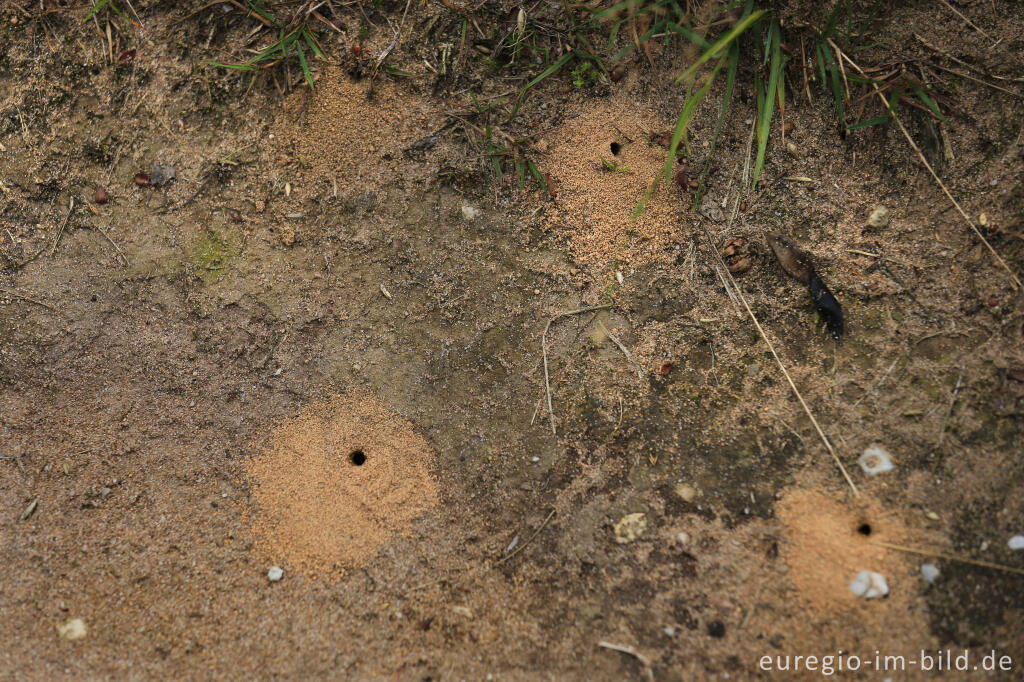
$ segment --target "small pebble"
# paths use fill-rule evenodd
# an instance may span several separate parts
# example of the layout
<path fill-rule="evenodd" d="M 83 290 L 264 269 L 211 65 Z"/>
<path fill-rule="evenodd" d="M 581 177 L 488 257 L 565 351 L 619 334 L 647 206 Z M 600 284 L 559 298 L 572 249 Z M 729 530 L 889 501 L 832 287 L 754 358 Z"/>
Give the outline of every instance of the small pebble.
<path fill-rule="evenodd" d="M 878 205 L 880 206 L 875 207 L 868 218 L 868 223 L 871 227 L 878 228 L 882 228 L 889 224 L 890 217 L 889 210 L 884 206 Z"/>
<path fill-rule="evenodd" d="M 798 159 L 802 156 L 798 148 L 794 142 L 788 141 L 786 144 L 786 150 L 789 155 L 793 157 Z"/>
<path fill-rule="evenodd" d="M 858 460 L 858 462 L 864 472 L 872 476 L 894 470 L 895 466 L 889 453 L 876 444 L 873 444 L 867 448 Z"/>
<path fill-rule="evenodd" d="M 979 216 L 978 221 L 981 226 L 987 226 L 989 221 L 988 217 L 986 213 L 981 213 Z"/>
<path fill-rule="evenodd" d="M 536 463 L 540 462 L 540 458 L 538 456 L 534 456 L 531 458 L 531 462 Z"/>
<path fill-rule="evenodd" d="M 1009 539 L 1007 544 L 1010 550 L 1020 550 L 1024 549 L 1024 535 L 1015 535 Z"/>
<path fill-rule="evenodd" d="M 670 637 L 674 637 L 676 633 L 675 629 L 670 626 L 663 627 L 663 632 L 666 636 Z"/>
<path fill-rule="evenodd" d="M 83 620 L 78 617 L 57 625 L 56 628 L 60 637 L 66 640 L 71 641 L 77 640 L 85 637 L 87 633 L 87 628 Z"/>
<path fill-rule="evenodd" d="M 462 214 L 465 220 L 472 221 L 481 215 L 481 210 L 472 206 L 469 204 L 464 202 L 461 207 Z"/>
<path fill-rule="evenodd" d="M 615 274 L 616 274 L 616 279 L 619 285 L 622 285 L 624 282 L 624 278 L 623 274 L 621 270 L 617 270 Z"/>
<path fill-rule="evenodd" d="M 687 544 L 689 541 L 689 535 L 685 532 L 680 531 L 676 537 L 677 541 L 681 544 Z"/>
<path fill-rule="evenodd" d="M 698 492 L 694 486 L 684 483 L 679 483 L 673 488 L 676 495 L 686 502 L 692 502 L 697 496 Z"/>
<path fill-rule="evenodd" d="M 267 574 L 268 580 L 272 582 L 277 582 L 281 580 L 284 572 L 283 569 L 277 566 L 272 566 L 269 570 Z"/>
<path fill-rule="evenodd" d="M 723 623 L 717 619 L 708 623 L 707 628 L 708 634 L 712 637 L 717 638 L 721 638 L 725 636 L 725 627 Z"/>
<path fill-rule="evenodd" d="M 646 517 L 644 513 L 632 513 L 625 516 L 615 524 L 614 529 L 615 541 L 620 544 L 626 544 L 634 541 L 642 536 L 646 530 L 647 526 Z"/>
<path fill-rule="evenodd" d="M 850 589 L 856 596 L 868 599 L 886 596 L 890 592 L 884 576 L 876 572 L 864 570 L 859 572 L 850 584 Z"/>
<path fill-rule="evenodd" d="M 934 583 L 940 573 L 938 568 L 934 564 L 926 563 L 921 566 L 921 572 L 923 579 L 929 583 Z"/>

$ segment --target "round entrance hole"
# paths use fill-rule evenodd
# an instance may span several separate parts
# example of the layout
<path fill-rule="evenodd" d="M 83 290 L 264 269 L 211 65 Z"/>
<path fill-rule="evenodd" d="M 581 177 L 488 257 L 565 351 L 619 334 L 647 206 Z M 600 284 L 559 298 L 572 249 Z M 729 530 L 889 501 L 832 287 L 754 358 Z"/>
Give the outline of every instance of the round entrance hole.
<path fill-rule="evenodd" d="M 617 142 L 610 142 L 610 150 L 612 154 L 617 156 L 621 150 L 621 144 Z"/>
<path fill-rule="evenodd" d="M 870 536 L 872 532 L 872 526 L 868 523 L 863 523 L 857 527 L 857 532 L 860 534 L 866 536 Z"/>
<path fill-rule="evenodd" d="M 365 454 L 360 448 L 351 452 L 349 456 L 349 459 L 352 464 L 357 466 L 361 466 L 365 463 L 367 458 Z"/>

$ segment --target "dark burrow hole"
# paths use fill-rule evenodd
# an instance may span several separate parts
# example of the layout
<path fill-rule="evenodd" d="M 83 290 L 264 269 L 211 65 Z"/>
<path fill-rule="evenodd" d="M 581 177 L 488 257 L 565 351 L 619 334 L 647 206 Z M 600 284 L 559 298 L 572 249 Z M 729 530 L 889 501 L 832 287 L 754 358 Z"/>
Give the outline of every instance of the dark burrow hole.
<path fill-rule="evenodd" d="M 870 536 L 872 532 L 872 526 L 868 523 L 863 523 L 857 527 L 857 532 L 864 536 Z"/>
<path fill-rule="evenodd" d="M 351 463 L 357 466 L 361 466 L 365 463 L 367 459 L 365 453 L 361 449 L 357 449 L 350 453 L 349 458 Z"/>
<path fill-rule="evenodd" d="M 616 156 L 620 153 L 621 149 L 621 144 L 617 142 L 611 142 L 610 147 L 611 153 Z"/>

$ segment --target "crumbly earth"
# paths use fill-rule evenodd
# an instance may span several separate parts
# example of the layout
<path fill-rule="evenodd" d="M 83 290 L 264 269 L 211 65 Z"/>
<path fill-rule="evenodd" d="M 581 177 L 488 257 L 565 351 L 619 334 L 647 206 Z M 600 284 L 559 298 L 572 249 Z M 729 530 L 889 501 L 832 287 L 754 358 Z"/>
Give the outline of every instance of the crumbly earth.
<path fill-rule="evenodd" d="M 694 211 L 692 188 L 664 185 L 638 223 L 626 217 L 665 150 L 643 136 L 671 126 L 684 101 L 673 77 L 694 53 L 661 37 L 625 58 L 623 78 L 559 72 L 534 86 L 520 102 L 520 129 L 506 120 L 520 90 L 541 70 L 524 51 L 510 70 L 494 72 L 487 30 L 515 31 L 519 6 L 488 5 L 464 14 L 445 4 L 334 5 L 335 31 L 317 24 L 331 67 L 309 59 L 319 88 L 307 93 L 296 61 L 250 75 L 208 66 L 265 46 L 270 33 L 226 4 L 134 0 L 138 27 L 105 10 L 86 23 L 87 2 L 7 3 L 0 18 L 0 551 L 0 676 L 5 679 L 770 680 L 762 656 L 855 654 L 917 657 L 922 649 L 1011 656 L 1014 668 L 989 679 L 1019 679 L 1024 666 L 1024 556 L 1006 545 L 1024 526 L 1024 303 L 1021 292 L 951 205 L 893 124 L 837 134 L 833 101 L 790 43 L 785 118 L 776 119 L 758 188 L 745 175 L 756 94 L 746 65 L 712 159 L 707 158 L 723 92 L 719 81 L 695 115 L 688 138 L 690 179 L 708 164 L 707 194 Z M 967 2 L 886 4 L 858 63 L 889 71 L 902 65 L 940 91 L 947 125 L 906 104 L 898 113 L 948 186 L 1017 278 L 1024 276 L 1024 16 L 1013 1 Z M 389 425 L 381 443 L 413 442 L 417 460 L 378 498 L 405 507 L 393 515 L 366 508 L 375 529 L 354 554 L 334 513 L 355 499 L 330 467 L 357 439 L 331 401 L 353 395 Z M 763 237 L 778 230 L 806 249 L 846 312 L 847 336 L 838 344 L 817 326 L 806 290 L 781 271 Z M 297 424 L 344 434 L 334 447 L 292 450 L 298 480 L 255 465 Z M 737 236 L 753 244 L 752 265 L 731 289 L 716 252 Z M 744 306 L 754 315 L 857 488 L 853 493 Z M 855 600 L 847 586 L 860 569 L 883 572 L 892 593 L 885 600 Z M 525 7 L 529 25 L 553 44 L 564 7 Z M 872 442 L 893 454 L 896 470 L 871 477 L 856 462 Z M 879 115 L 860 85 L 851 81 L 850 121 Z M 787 26 L 819 18 L 813 3 L 787 2 L 779 9 Z M 155 188 L 133 180 L 157 163 L 175 168 L 175 180 Z M 631 542 L 616 542 L 615 523 L 638 512 L 646 522 Z M 530 158 L 556 197 L 547 197 L 524 166 L 521 190 L 515 162 Z M 264 518 L 290 518 L 292 532 L 269 542 Z M 879 203 L 891 211 L 889 224 L 872 228 L 866 218 Z M 924 561 L 940 567 L 934 585 L 920 578 Z M 619 31 L 617 49 L 633 40 L 629 23 Z M 893 679 L 935 679 L 914 668 Z M 281 582 L 266 579 L 272 563 L 285 569 Z M 884 679 L 864 670 L 847 679 Z"/>

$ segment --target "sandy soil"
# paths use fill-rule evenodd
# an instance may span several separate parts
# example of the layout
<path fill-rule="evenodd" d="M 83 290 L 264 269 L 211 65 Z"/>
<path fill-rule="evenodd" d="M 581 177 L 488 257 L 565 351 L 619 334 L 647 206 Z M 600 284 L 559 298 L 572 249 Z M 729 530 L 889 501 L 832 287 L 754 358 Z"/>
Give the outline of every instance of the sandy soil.
<path fill-rule="evenodd" d="M 141 27 L 106 12 L 84 24 L 86 3 L 7 3 L 0 18 L 0 541 L 5 569 L 0 588 L 0 675 L 3 679 L 732 680 L 816 677 L 763 671 L 762 656 L 891 655 L 916 659 L 924 649 L 1011 656 L 1013 669 L 986 679 L 1021 679 L 1024 662 L 1024 555 L 1006 542 L 1024 531 L 1024 303 L 1019 290 L 952 206 L 892 124 L 838 135 L 830 98 L 794 58 L 787 70 L 786 149 L 778 119 L 757 190 L 744 180 L 755 93 L 742 77 L 696 212 L 691 187 L 663 186 L 638 222 L 627 219 L 665 155 L 656 138 L 672 125 L 683 99 L 671 78 L 692 55 L 678 43 L 658 42 L 626 59 L 623 78 L 552 76 L 530 91 L 516 123 L 485 105 L 517 92 L 539 69 L 527 61 L 496 74 L 488 62 L 488 30 L 515 27 L 518 5 L 476 9 L 461 50 L 462 14 L 440 4 L 403 5 L 340 8 L 320 35 L 336 65 L 312 64 L 318 88 L 309 92 L 295 63 L 249 76 L 206 65 L 261 46 L 268 33 L 227 5 L 134 1 Z M 1024 19 L 1014 2 L 952 3 L 975 27 L 938 2 L 887 6 L 859 63 L 889 70 L 903 64 L 938 89 L 950 123 L 935 125 L 922 110 L 900 108 L 902 120 L 1016 278 L 1024 276 Z M 843 306 L 848 332 L 838 343 L 818 326 L 806 290 L 781 270 L 764 238 L 778 230 L 801 244 Z M 751 267 L 734 280 L 859 491 L 854 495 L 729 282 L 717 254 L 729 239 L 750 243 Z M 722 91 L 719 83 L 693 121 L 687 165 L 694 179 L 708 156 Z M 889 598 L 858 600 L 848 586 L 861 569 L 885 575 Z M 892 453 L 897 468 L 872 478 L 856 462 L 872 442 Z M 555 196 L 514 172 L 516 153 L 533 159 Z M 528 18 L 549 39 L 562 9 L 535 7 Z M 175 179 L 156 188 L 135 183 L 157 163 L 175 168 Z M 401 25 L 402 34 L 368 96 L 369 74 Z M 485 131 L 509 152 L 496 183 Z M 890 209 L 888 224 L 872 228 L 867 217 L 878 204 Z M 807 17 L 798 2 L 781 8 L 788 23 Z M 939 567 L 934 584 L 920 577 L 923 562 Z M 892 679 L 935 679 L 915 668 Z M 963 69 L 1002 90 L 948 72 Z M 846 679 L 884 679 L 864 669 Z M 644 515 L 629 533 L 623 517 Z"/>

